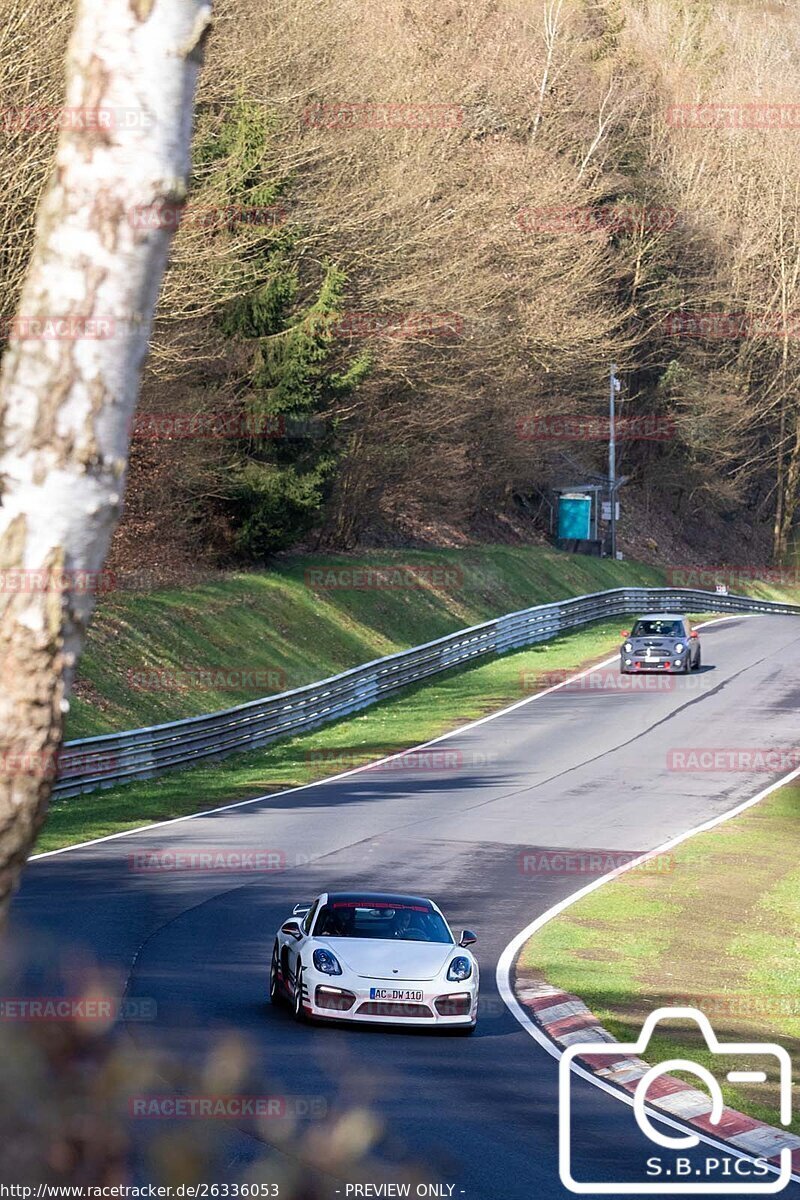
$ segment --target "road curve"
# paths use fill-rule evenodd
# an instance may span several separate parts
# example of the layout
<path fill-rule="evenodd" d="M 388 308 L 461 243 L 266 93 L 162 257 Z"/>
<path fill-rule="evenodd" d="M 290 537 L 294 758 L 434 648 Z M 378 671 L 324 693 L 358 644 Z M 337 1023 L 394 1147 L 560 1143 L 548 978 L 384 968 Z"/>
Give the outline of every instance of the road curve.
<path fill-rule="evenodd" d="M 668 751 L 688 747 L 792 747 L 800 687 L 800 622 L 784 616 L 726 620 L 705 630 L 703 673 L 675 679 L 671 690 L 559 689 L 462 731 L 440 743 L 449 755 L 436 761 L 401 760 L 238 807 L 39 859 L 30 865 L 12 911 L 12 928 L 29 946 L 87 948 L 100 962 L 124 971 L 129 995 L 156 999 L 158 1015 L 154 1030 L 130 1023 L 125 1032 L 139 1042 L 154 1036 L 185 1057 L 202 1059 L 214 1031 L 233 1026 L 247 1036 L 272 1093 L 325 1099 L 330 1109 L 368 1100 L 386 1125 L 374 1182 L 393 1177 L 394 1163 L 407 1149 L 426 1164 L 427 1178 L 456 1185 L 453 1195 L 479 1200 L 567 1196 L 558 1178 L 557 1065 L 521 1028 L 495 991 L 498 956 L 519 930 L 592 877 L 521 870 L 521 853 L 534 849 L 646 851 L 731 808 L 767 785 L 771 778 L 760 772 L 683 773 L 668 769 Z M 378 1029 L 298 1028 L 287 1013 L 265 1006 L 266 969 L 274 931 L 294 903 L 329 887 L 392 889 L 433 895 L 455 926 L 476 928 L 482 975 L 482 1018 L 473 1039 Z M 578 1079 L 573 1104 L 581 1133 L 575 1168 L 579 1177 L 608 1182 L 633 1180 L 649 1152 L 626 1106 Z M 286 856 L 287 870 L 265 873 L 147 872 L 131 869 L 134 856 L 145 850 L 217 848 L 278 851 Z M 232 1128 L 224 1151 L 231 1180 L 260 1149 L 248 1134 Z M 343 1193 L 340 1179 L 325 1182 L 332 1200 Z"/>

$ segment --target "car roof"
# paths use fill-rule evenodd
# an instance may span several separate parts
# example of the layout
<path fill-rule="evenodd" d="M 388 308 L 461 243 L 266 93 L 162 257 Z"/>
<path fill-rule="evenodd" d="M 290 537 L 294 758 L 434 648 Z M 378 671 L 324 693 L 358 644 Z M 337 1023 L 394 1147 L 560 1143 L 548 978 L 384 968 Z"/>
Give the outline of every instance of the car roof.
<path fill-rule="evenodd" d="M 428 899 L 423 897 L 382 892 L 347 892 L 327 893 L 326 904 L 353 904 L 364 902 L 365 907 L 376 906 L 410 906 L 423 907 L 430 912 L 434 910 L 433 903 Z"/>
<path fill-rule="evenodd" d="M 672 613 L 649 613 L 640 615 L 635 619 L 638 621 L 650 620 L 675 621 L 686 621 L 685 615 Z"/>

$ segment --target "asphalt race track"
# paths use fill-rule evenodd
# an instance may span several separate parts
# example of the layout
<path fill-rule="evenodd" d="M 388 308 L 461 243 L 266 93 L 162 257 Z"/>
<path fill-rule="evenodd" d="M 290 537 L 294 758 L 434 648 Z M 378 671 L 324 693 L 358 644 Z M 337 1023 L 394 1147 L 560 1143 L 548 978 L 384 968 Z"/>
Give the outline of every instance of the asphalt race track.
<path fill-rule="evenodd" d="M 454 1198 L 516 1200 L 567 1196 L 558 1178 L 557 1065 L 504 1007 L 496 989 L 495 969 L 502 950 L 533 918 L 589 882 L 592 876 L 521 870 L 521 852 L 535 848 L 643 852 L 735 806 L 772 782 L 764 771 L 682 772 L 667 768 L 671 749 L 793 746 L 800 702 L 800 622 L 785 616 L 727 620 L 702 632 L 704 667 L 698 676 L 676 677 L 670 690 L 562 688 L 443 741 L 438 760 L 412 758 L 217 813 L 41 859 L 30 865 L 13 909 L 15 929 L 33 946 L 86 947 L 99 961 L 124 970 L 130 996 L 155 998 L 158 1016 L 153 1028 L 130 1022 L 124 1032 L 137 1042 L 155 1037 L 189 1059 L 203 1058 L 216 1031 L 232 1027 L 246 1036 L 273 1094 L 323 1099 L 331 1109 L 367 1101 L 385 1120 L 381 1170 L 369 1177 L 375 1184 L 394 1178 L 394 1162 L 407 1150 L 426 1165 L 424 1179 L 455 1185 Z M 268 963 L 275 930 L 296 903 L 324 890 L 362 887 L 429 894 L 441 904 L 453 927 L 477 930 L 483 1013 L 474 1038 L 415 1032 L 296 1026 L 288 1012 L 266 1005 Z M 636 1129 L 630 1108 L 582 1080 L 575 1080 L 576 1176 L 612 1182 L 637 1180 L 652 1146 Z M 132 856 L 143 850 L 212 848 L 280 851 L 288 869 L 271 872 L 143 872 L 132 869 Z M 226 1136 L 226 1170 L 232 1180 L 261 1147 L 234 1124 Z M 329 1194 L 345 1196 L 341 1179 L 329 1178 Z"/>

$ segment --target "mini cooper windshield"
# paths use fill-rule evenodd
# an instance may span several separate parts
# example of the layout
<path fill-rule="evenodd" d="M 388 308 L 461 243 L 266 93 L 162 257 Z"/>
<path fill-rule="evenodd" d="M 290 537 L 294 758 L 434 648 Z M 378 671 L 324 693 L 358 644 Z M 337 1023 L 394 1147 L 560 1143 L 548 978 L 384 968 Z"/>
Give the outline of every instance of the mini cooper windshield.
<path fill-rule="evenodd" d="M 395 904 L 383 906 L 365 900 L 362 904 L 357 901 L 337 901 L 323 906 L 317 916 L 313 933 L 314 937 L 328 937 L 415 941 L 419 942 L 453 944 L 453 939 L 442 917 L 437 913 L 419 906 Z"/>
<path fill-rule="evenodd" d="M 631 635 L 633 637 L 660 637 L 681 638 L 685 636 L 685 632 L 681 622 L 665 620 L 641 620 L 636 622 Z"/>

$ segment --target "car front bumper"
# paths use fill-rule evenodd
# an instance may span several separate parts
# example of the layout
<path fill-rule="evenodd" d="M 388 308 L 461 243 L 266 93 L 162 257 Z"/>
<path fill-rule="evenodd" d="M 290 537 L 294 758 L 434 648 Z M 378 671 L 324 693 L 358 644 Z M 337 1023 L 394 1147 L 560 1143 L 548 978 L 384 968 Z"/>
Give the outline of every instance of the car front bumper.
<path fill-rule="evenodd" d="M 649 658 L 634 652 L 627 654 L 622 654 L 620 658 L 620 666 L 623 671 L 635 672 L 642 671 L 667 673 L 672 672 L 679 672 L 684 670 L 687 660 L 690 661 L 691 657 L 688 653 L 662 659 Z"/>
<path fill-rule="evenodd" d="M 470 979 L 460 983 L 437 980 L 415 981 L 392 981 L 333 976 L 320 977 L 315 971 L 304 974 L 304 1010 L 310 1018 L 358 1023 L 417 1027 L 468 1027 L 474 1025 L 477 1018 L 478 996 L 477 982 Z M 370 995 L 375 987 L 423 992 L 422 999 L 417 1001 L 379 1000 Z"/>

